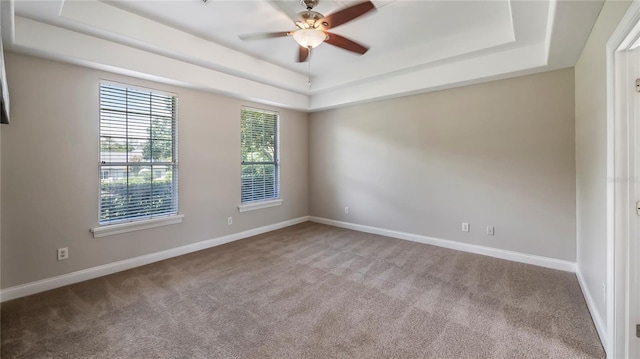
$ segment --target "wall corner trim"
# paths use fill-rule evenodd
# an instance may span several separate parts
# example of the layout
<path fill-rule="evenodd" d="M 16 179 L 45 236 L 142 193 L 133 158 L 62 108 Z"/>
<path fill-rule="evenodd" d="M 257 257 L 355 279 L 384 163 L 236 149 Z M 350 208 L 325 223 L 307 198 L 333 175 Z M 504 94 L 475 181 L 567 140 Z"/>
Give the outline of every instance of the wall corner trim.
<path fill-rule="evenodd" d="M 523 263 L 559 270 L 576 273 L 576 263 L 558 259 L 505 250 L 477 245 L 430 237 L 380 228 L 340 221 L 318 217 L 310 216 L 309 221 L 357 231 L 401 239 L 467 252 Z"/>
<path fill-rule="evenodd" d="M 586 302 L 587 306 L 592 318 L 601 342 L 606 352 L 608 347 L 607 342 L 607 331 L 606 326 L 599 311 L 598 311 L 593 298 L 590 291 L 589 291 L 579 266 L 578 266 L 576 271 L 576 275 L 582 292 Z"/>
<path fill-rule="evenodd" d="M 3 302 L 61 287 L 72 284 L 96 278 L 167 259 L 190 253 L 272 231 L 308 221 L 309 216 L 304 216 L 289 220 L 211 239 L 136 257 L 127 259 L 77 271 L 16 286 L 7 288 L 0 291 L 0 301 Z"/>

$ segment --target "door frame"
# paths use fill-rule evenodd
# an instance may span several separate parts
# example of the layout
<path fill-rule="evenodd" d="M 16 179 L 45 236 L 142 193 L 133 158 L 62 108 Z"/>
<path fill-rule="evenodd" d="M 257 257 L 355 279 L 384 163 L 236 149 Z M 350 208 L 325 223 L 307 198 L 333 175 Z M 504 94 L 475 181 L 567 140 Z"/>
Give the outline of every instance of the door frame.
<path fill-rule="evenodd" d="M 635 204 L 640 188 L 636 175 L 636 168 L 637 125 L 640 121 L 637 109 L 640 94 L 635 92 L 635 79 L 639 73 L 638 65 L 630 66 L 633 62 L 638 60 L 638 50 L 633 51 L 640 40 L 640 1 L 634 0 L 607 43 L 606 49 L 607 83 L 607 291 L 606 295 L 607 325 L 606 351 L 608 358 L 619 358 L 640 354 L 635 352 L 635 329 L 636 306 L 631 305 L 636 302 L 638 285 L 634 278 L 635 261 L 629 260 L 630 251 L 635 250 L 638 244 L 637 235 L 637 226 L 638 220 L 635 213 Z"/>

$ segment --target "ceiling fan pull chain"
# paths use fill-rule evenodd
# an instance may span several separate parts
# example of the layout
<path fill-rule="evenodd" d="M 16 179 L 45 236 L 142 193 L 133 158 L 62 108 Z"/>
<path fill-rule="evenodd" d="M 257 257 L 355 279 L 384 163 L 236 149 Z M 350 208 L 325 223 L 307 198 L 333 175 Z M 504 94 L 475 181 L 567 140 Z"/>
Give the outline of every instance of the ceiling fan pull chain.
<path fill-rule="evenodd" d="M 309 90 L 311 87 L 311 67 L 312 53 L 312 49 L 313 48 L 309 47 L 309 52 L 308 69 L 308 82 Z"/>

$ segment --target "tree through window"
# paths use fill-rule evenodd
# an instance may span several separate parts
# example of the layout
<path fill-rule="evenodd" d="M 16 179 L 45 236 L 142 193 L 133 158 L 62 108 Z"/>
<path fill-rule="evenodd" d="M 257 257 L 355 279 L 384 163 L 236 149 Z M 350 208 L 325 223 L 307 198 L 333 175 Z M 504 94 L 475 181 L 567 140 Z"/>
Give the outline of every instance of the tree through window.
<path fill-rule="evenodd" d="M 274 112 L 243 107 L 241 111 L 241 152 L 242 156 L 241 163 L 241 203 L 247 203 L 275 199 L 279 199 L 279 175 L 278 130 L 279 114 Z"/>

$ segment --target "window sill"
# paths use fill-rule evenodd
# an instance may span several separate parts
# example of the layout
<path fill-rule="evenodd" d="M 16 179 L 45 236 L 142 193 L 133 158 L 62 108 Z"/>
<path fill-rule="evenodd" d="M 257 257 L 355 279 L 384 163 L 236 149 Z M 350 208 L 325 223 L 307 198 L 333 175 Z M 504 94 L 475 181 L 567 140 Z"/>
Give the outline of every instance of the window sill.
<path fill-rule="evenodd" d="M 283 200 L 281 199 L 276 199 L 274 200 L 270 200 L 257 202 L 253 202 L 245 204 L 238 205 L 238 208 L 239 212 L 244 212 L 256 210 L 271 207 L 278 206 L 282 204 Z"/>
<path fill-rule="evenodd" d="M 120 234 L 135 231 L 153 228 L 173 224 L 181 223 L 184 215 L 172 215 L 167 217 L 155 218 L 118 224 L 114 224 L 101 226 L 89 229 L 93 233 L 93 237 L 96 238 Z"/>

